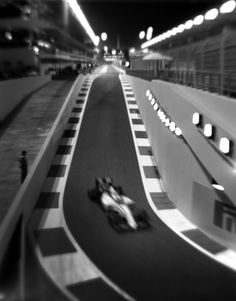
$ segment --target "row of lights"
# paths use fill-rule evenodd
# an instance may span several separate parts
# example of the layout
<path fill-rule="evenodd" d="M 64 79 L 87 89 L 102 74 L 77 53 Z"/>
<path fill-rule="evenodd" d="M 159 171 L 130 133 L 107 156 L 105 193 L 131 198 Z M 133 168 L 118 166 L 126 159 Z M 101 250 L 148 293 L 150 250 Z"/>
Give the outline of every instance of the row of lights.
<path fill-rule="evenodd" d="M 149 101 L 153 107 L 153 108 L 157 113 L 157 115 L 164 124 L 165 126 L 169 128 L 169 130 L 177 136 L 180 137 L 182 136 L 182 130 L 178 127 L 176 125 L 167 115 L 161 107 L 160 105 L 152 94 L 150 90 L 148 90 L 150 89 L 146 90 L 146 96 Z M 222 137 L 220 140 L 219 147 L 220 151 L 225 154 L 229 154 L 232 148 L 232 141 L 225 137 Z M 213 137 L 214 129 L 213 131 L 214 127 L 211 124 L 207 123 L 204 127 L 204 135 L 208 138 L 209 138 Z M 202 115 L 201 115 L 197 112 L 195 112 L 192 117 L 192 122 L 197 126 L 201 126 L 202 122 Z M 211 183 L 212 187 L 218 190 L 223 191 L 224 187 L 216 182 L 213 178 Z"/>
<path fill-rule="evenodd" d="M 189 20 L 185 22 L 185 23 L 173 28 L 173 29 L 169 30 L 146 42 L 141 45 L 141 48 L 146 48 L 152 45 L 162 41 L 175 35 L 181 33 L 185 30 L 189 30 L 190 29 L 195 25 L 201 25 L 205 19 L 207 21 L 216 19 L 220 12 L 222 14 L 229 13 L 233 12 L 236 6 L 236 1 L 234 0 L 229 0 L 221 5 L 219 9 L 215 8 L 211 9 L 204 14 L 206 15 L 200 15 L 196 16 L 193 20 Z"/>
<path fill-rule="evenodd" d="M 233 144 L 231 140 L 226 137 L 221 137 L 219 141 L 219 143 L 218 147 L 221 152 L 226 155 L 230 155 L 232 152 L 232 148 Z M 215 128 L 212 124 L 208 123 L 207 123 L 202 127 L 203 129 L 203 134 L 208 138 L 214 140 L 215 134 Z M 200 127 L 202 126 L 202 119 L 203 119 L 202 115 L 197 112 L 194 112 L 192 118 L 192 123 L 197 126 Z"/>
<path fill-rule="evenodd" d="M 153 107 L 154 111 L 158 112 L 157 113 L 157 115 L 166 127 L 173 133 L 177 136 L 180 137 L 182 134 L 182 130 L 174 123 L 176 122 L 171 121 L 170 117 L 166 114 L 160 105 L 152 94 L 150 90 L 148 90 L 150 89 L 146 90 L 146 96 L 149 101 Z"/>
<path fill-rule="evenodd" d="M 149 26 L 151 27 L 148 27 L 146 34 L 145 31 L 140 31 L 139 36 L 139 37 L 141 40 L 145 38 L 146 35 L 146 40 L 147 40 L 149 41 L 152 37 L 153 31 L 153 27 Z"/>

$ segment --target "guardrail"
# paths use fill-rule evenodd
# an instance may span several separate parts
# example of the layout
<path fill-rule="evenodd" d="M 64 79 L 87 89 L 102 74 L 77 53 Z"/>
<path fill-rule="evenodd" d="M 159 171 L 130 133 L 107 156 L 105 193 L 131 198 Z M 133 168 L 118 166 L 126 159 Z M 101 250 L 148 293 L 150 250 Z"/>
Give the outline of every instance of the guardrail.
<path fill-rule="evenodd" d="M 200 89 L 216 93 L 223 95 L 234 96 L 236 95 L 236 73 L 226 73 L 199 71 L 189 71 L 167 70 L 162 69 L 160 70 L 156 70 L 152 69 L 148 70 L 137 70 L 127 69 L 126 73 L 129 75 L 141 78 L 150 81 L 154 79 L 158 79 L 174 83 L 193 87 L 194 88 Z"/>
<path fill-rule="evenodd" d="M 68 120 L 77 95 L 80 90 L 85 77 L 83 75 L 79 75 L 72 87 L 47 137 L 26 178 L 15 198 L 0 227 L 0 264 L 1 267 L 8 247 L 12 238 L 17 230 L 18 235 L 17 239 L 20 243 L 18 251 L 20 256 L 24 259 L 24 254 L 20 254 L 23 252 L 24 248 L 25 227 L 30 217 L 35 206 L 49 169 L 58 147 L 62 136 L 67 124 Z M 24 301 L 23 292 L 19 298 L 19 299 Z M 24 271 L 24 264 L 20 264 L 20 265 Z M 25 277 L 20 277 L 20 282 L 23 278 Z"/>

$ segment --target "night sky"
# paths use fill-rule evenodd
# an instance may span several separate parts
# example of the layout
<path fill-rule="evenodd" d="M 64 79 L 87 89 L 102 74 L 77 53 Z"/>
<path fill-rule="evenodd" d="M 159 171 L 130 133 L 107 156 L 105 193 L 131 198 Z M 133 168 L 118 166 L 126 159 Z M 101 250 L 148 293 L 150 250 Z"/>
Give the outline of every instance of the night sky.
<path fill-rule="evenodd" d="M 227 0 L 145 0 L 118 0 L 109 0 L 105 1 L 101 0 L 80 0 L 80 5 L 92 28 L 97 35 L 104 31 L 108 33 L 108 39 L 105 44 L 110 48 L 116 48 L 117 44 L 117 37 L 119 34 L 120 45 L 120 49 L 123 49 L 133 47 L 139 47 L 145 40 L 139 40 L 138 36 L 140 31 L 142 30 L 146 31 L 149 26 L 153 26 L 153 37 L 166 31 L 181 23 L 193 18 L 199 14 L 204 13 L 209 9 L 214 7 L 218 7 Z"/>

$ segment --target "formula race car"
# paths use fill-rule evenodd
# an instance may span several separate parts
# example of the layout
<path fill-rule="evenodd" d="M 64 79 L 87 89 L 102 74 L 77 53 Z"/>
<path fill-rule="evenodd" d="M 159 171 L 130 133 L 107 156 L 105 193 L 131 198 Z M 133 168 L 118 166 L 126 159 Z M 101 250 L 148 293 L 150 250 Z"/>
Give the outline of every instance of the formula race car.
<path fill-rule="evenodd" d="M 93 201 L 95 201 L 99 203 L 105 212 L 112 227 L 119 232 L 127 230 L 131 230 L 146 229 L 150 227 L 150 224 L 148 216 L 145 210 L 138 209 L 135 205 L 135 202 L 123 194 L 122 186 L 114 186 L 111 177 L 105 177 L 103 178 L 95 178 L 95 188 L 88 191 L 89 198 Z"/>

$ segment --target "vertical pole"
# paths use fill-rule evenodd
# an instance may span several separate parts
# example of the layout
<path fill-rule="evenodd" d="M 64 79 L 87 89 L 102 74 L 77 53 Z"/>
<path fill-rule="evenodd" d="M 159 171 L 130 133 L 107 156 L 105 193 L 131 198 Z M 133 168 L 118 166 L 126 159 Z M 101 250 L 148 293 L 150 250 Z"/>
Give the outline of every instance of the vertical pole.
<path fill-rule="evenodd" d="M 25 224 L 23 216 L 21 217 L 20 230 L 20 258 L 19 267 L 19 271 L 20 293 L 20 299 L 21 301 L 25 300 Z"/>

